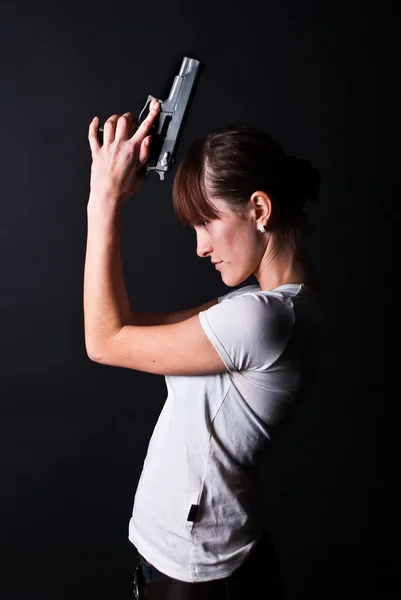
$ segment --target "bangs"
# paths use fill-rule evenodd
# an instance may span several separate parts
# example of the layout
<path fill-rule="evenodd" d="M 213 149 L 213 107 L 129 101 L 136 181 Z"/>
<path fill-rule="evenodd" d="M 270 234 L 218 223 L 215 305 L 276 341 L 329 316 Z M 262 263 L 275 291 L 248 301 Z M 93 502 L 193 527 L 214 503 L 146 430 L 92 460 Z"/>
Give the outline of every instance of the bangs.
<path fill-rule="evenodd" d="M 173 208 L 176 215 L 183 225 L 189 227 L 200 224 L 205 220 L 212 220 L 220 217 L 221 215 L 209 202 L 207 196 L 204 181 L 204 140 L 196 140 L 191 146 L 186 155 L 179 165 L 174 178 L 173 187 Z"/>

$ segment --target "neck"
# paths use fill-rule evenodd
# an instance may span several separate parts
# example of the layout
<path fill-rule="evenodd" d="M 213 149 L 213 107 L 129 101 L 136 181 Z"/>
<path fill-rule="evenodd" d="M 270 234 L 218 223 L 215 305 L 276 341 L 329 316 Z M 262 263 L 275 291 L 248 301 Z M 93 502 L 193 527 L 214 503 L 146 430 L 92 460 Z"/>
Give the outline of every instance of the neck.
<path fill-rule="evenodd" d="M 267 247 L 264 259 L 260 262 L 259 273 L 254 274 L 258 281 L 261 290 L 271 290 L 286 284 L 304 284 L 315 292 L 320 291 L 320 282 L 318 277 L 307 257 L 304 247 L 295 252 L 288 247 L 281 247 L 280 250 L 276 247 L 268 249 Z"/>

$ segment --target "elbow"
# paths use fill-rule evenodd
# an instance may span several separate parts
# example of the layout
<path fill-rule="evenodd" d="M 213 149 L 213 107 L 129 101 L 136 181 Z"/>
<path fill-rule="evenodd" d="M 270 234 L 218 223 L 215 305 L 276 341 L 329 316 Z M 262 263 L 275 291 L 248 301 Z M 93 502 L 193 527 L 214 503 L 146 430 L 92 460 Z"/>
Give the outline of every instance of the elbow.
<path fill-rule="evenodd" d="M 86 345 L 86 352 L 89 359 L 93 362 L 99 363 L 103 363 L 103 354 L 99 352 L 96 351 L 87 344 Z"/>
<path fill-rule="evenodd" d="M 93 362 L 102 364 L 102 360 L 100 358 L 96 358 L 94 355 L 87 353 L 88 358 Z"/>

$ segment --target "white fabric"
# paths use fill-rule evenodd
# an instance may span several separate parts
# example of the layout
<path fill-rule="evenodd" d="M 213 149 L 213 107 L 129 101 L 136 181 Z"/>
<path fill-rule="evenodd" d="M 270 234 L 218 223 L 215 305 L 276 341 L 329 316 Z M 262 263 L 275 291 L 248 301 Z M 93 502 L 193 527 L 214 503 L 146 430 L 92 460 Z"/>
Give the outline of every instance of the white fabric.
<path fill-rule="evenodd" d="M 271 291 L 261 291 L 258 285 L 245 286 L 220 297 L 217 305 L 199 313 L 200 322 L 206 334 L 226 365 L 227 371 L 219 374 L 196 376 L 165 376 L 168 395 L 151 438 L 135 498 L 133 514 L 129 524 L 129 539 L 143 556 L 160 571 L 171 577 L 188 582 L 205 581 L 229 576 L 244 560 L 258 539 L 263 525 L 263 500 L 255 467 L 257 460 L 269 445 L 272 430 L 287 419 L 302 397 L 302 390 L 307 380 L 321 320 L 319 305 L 314 295 L 303 285 L 290 284 Z M 200 505 L 195 522 L 187 521 L 190 505 Z"/>

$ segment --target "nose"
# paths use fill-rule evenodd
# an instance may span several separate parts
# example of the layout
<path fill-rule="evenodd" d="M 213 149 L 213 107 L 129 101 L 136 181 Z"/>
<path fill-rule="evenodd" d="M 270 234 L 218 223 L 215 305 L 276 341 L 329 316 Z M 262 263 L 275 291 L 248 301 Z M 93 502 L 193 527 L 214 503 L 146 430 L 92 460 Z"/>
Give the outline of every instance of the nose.
<path fill-rule="evenodd" d="M 212 247 L 210 241 L 210 237 L 204 234 L 206 232 L 199 232 L 201 233 L 197 233 L 197 245 L 196 252 L 199 257 L 204 258 L 211 254 L 212 250 Z"/>

